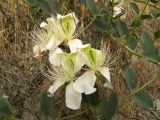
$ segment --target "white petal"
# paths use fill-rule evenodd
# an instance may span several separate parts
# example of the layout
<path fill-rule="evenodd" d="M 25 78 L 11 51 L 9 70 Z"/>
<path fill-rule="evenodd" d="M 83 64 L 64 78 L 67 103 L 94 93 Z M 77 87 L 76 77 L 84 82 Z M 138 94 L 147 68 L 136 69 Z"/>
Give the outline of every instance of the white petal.
<path fill-rule="evenodd" d="M 113 87 L 111 83 L 109 82 L 105 82 L 103 86 L 104 87 L 111 89 L 113 89 Z"/>
<path fill-rule="evenodd" d="M 102 66 L 104 64 L 106 56 L 107 55 L 103 54 L 101 50 L 96 50 L 96 60 L 97 66 Z"/>
<path fill-rule="evenodd" d="M 51 47 L 53 47 L 55 43 L 55 39 L 53 38 L 52 38 L 47 45 L 47 49 L 49 50 L 53 48 Z"/>
<path fill-rule="evenodd" d="M 108 67 L 101 67 L 97 68 L 97 72 L 98 71 L 109 81 L 107 82 L 111 82 L 110 74 L 109 69 Z"/>
<path fill-rule="evenodd" d="M 65 81 L 60 80 L 56 80 L 53 82 L 53 86 L 52 84 L 48 90 L 48 91 L 51 95 L 55 95 L 54 94 L 58 88 L 62 86 L 66 81 L 64 80 Z"/>
<path fill-rule="evenodd" d="M 113 17 L 115 17 L 122 12 L 122 8 L 120 7 L 114 7 L 114 10 Z"/>
<path fill-rule="evenodd" d="M 84 47 L 82 45 L 82 41 L 78 39 L 72 39 L 74 40 L 70 40 L 68 43 L 71 53 L 76 52 L 81 48 Z"/>
<path fill-rule="evenodd" d="M 41 28 L 46 27 L 48 24 L 46 22 L 42 22 L 40 25 Z"/>
<path fill-rule="evenodd" d="M 59 19 L 59 20 L 64 18 L 68 16 L 70 16 L 74 18 L 76 24 L 80 21 L 75 17 L 75 13 L 73 12 L 71 13 L 70 13 L 66 15 L 62 16 L 64 15 L 58 14 L 57 15 L 57 19 Z"/>
<path fill-rule="evenodd" d="M 106 87 L 110 89 L 113 89 L 113 87 L 111 83 L 111 81 L 109 69 L 108 67 L 100 67 L 97 69 L 106 79 L 106 83 L 105 81 L 104 87 Z"/>
<path fill-rule="evenodd" d="M 95 92 L 96 91 L 96 87 L 95 89 L 94 86 L 96 81 L 96 77 L 94 71 L 88 71 L 86 72 L 82 75 L 75 81 L 73 85 L 75 90 L 78 92 L 87 94 L 91 94 Z"/>
<path fill-rule="evenodd" d="M 52 38 L 47 45 L 47 49 L 49 50 L 56 49 L 54 48 L 58 47 L 59 43 L 60 45 L 62 41 L 54 38 Z"/>
<path fill-rule="evenodd" d="M 56 49 L 49 51 L 49 60 L 52 65 L 56 66 L 60 66 L 61 64 L 63 53 L 62 55 L 63 51 L 59 48 L 56 48 Z"/>
<path fill-rule="evenodd" d="M 38 44 L 33 47 L 33 49 L 34 57 L 36 57 L 40 55 L 38 54 L 44 51 L 48 49 L 46 49 L 46 44 L 44 43 L 40 43 L 42 44 Z"/>
<path fill-rule="evenodd" d="M 75 73 L 79 71 L 80 71 L 80 70 L 85 63 L 86 65 L 86 62 L 82 54 L 81 53 L 77 53 L 77 56 L 75 64 L 75 69 L 74 67 Z"/>
<path fill-rule="evenodd" d="M 35 45 L 33 48 L 34 57 L 38 57 L 39 56 L 40 48 L 39 49 L 38 45 Z"/>
<path fill-rule="evenodd" d="M 127 13 L 126 13 L 121 16 L 120 17 L 121 21 L 122 20 L 126 19 L 127 15 Z"/>
<path fill-rule="evenodd" d="M 76 92 L 73 87 L 73 84 L 72 83 L 70 84 L 66 87 L 66 92 L 65 96 L 66 100 L 66 106 L 71 109 L 75 110 L 80 108 L 81 104 L 81 102 L 82 98 L 81 93 Z"/>

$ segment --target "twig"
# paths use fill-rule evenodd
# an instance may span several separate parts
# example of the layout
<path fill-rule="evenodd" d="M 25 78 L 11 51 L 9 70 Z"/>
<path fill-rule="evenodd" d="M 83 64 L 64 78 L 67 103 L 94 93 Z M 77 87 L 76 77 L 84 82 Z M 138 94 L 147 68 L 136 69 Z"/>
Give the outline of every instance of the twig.
<path fill-rule="evenodd" d="M 139 92 L 152 83 L 157 80 L 160 80 L 160 75 L 157 75 L 157 76 L 150 80 L 146 83 L 140 87 L 136 89 L 135 89 L 128 95 L 123 98 L 122 99 L 120 103 L 125 101 L 126 100 L 130 97 Z"/>
<path fill-rule="evenodd" d="M 138 3 L 142 3 L 147 4 L 143 1 L 139 0 L 131 0 Z M 155 6 L 157 5 L 148 4 L 148 5 L 157 9 L 160 9 L 160 7 Z"/>
<path fill-rule="evenodd" d="M 97 15 L 98 17 L 101 12 L 102 12 L 103 8 L 101 8 L 98 13 L 98 14 L 93 16 L 93 17 L 86 27 L 78 34 L 78 36 L 88 29 L 93 23 L 97 17 Z"/>
<path fill-rule="evenodd" d="M 83 114 L 87 112 L 89 110 L 85 110 L 80 112 L 79 112 L 75 114 L 70 115 L 70 116 L 59 118 L 53 119 L 56 120 L 65 120 L 76 117 Z"/>

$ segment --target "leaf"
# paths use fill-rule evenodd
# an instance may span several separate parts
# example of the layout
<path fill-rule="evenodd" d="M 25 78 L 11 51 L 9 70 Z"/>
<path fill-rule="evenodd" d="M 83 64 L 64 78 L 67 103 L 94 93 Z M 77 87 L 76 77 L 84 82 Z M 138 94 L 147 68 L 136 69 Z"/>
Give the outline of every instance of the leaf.
<path fill-rule="evenodd" d="M 132 22 L 132 26 L 137 27 L 139 27 L 141 25 L 142 21 L 141 19 L 136 19 Z"/>
<path fill-rule="evenodd" d="M 0 100 L 4 94 L 0 89 Z"/>
<path fill-rule="evenodd" d="M 143 56 L 146 60 L 150 60 L 156 62 L 160 62 L 160 56 L 157 54 L 143 54 Z"/>
<path fill-rule="evenodd" d="M 137 41 L 135 35 L 134 37 L 133 35 L 129 37 L 127 42 L 127 46 L 133 50 L 135 49 L 137 45 Z"/>
<path fill-rule="evenodd" d="M 139 8 L 136 3 L 132 2 L 131 1 L 130 5 L 133 10 L 138 14 L 139 14 Z"/>
<path fill-rule="evenodd" d="M 134 69 L 132 68 L 127 68 L 124 73 L 124 77 L 127 84 L 129 88 L 133 89 L 136 88 L 137 84 L 137 79 L 138 81 L 137 75 Z"/>
<path fill-rule="evenodd" d="M 51 15 L 51 9 L 49 5 L 46 1 L 42 0 L 39 0 L 38 3 L 39 6 L 42 11 L 49 15 Z"/>
<path fill-rule="evenodd" d="M 153 43 L 152 37 L 148 34 L 149 33 L 144 32 L 141 34 L 141 40 L 146 41 L 150 42 L 148 43 Z"/>
<path fill-rule="evenodd" d="M 82 99 L 83 101 L 92 105 L 97 105 L 99 102 L 99 96 L 100 98 L 98 91 L 98 90 L 93 93 L 88 95 L 82 94 L 82 98 L 84 99 Z"/>
<path fill-rule="evenodd" d="M 156 16 L 156 18 L 159 18 L 160 17 L 160 13 L 157 13 Z"/>
<path fill-rule="evenodd" d="M 118 21 L 116 24 L 116 26 L 118 30 L 119 36 L 121 37 L 128 34 L 129 32 L 128 28 L 126 24 L 127 23 L 121 22 L 123 21 Z"/>
<path fill-rule="evenodd" d="M 160 30 L 159 30 L 154 33 L 155 39 L 160 38 Z"/>
<path fill-rule="evenodd" d="M 30 16 L 28 17 L 30 17 L 32 21 L 37 20 L 39 20 L 40 19 L 42 15 L 39 10 L 36 9 L 38 8 L 33 8 L 32 10 L 31 8 Z"/>
<path fill-rule="evenodd" d="M 59 0 L 47 0 L 47 2 L 51 10 L 51 13 L 54 15 L 58 14 L 60 11 L 60 5 L 58 1 Z"/>
<path fill-rule="evenodd" d="M 86 2 L 87 6 L 93 15 L 96 15 L 97 14 L 97 10 L 95 1 L 93 0 L 86 0 Z"/>
<path fill-rule="evenodd" d="M 100 106 L 101 109 L 103 114 L 105 115 L 108 120 L 110 120 L 114 115 L 117 109 L 118 105 L 118 99 L 116 94 L 112 94 L 108 99 L 105 99 L 101 101 Z"/>
<path fill-rule="evenodd" d="M 50 97 L 48 97 L 48 93 L 46 92 L 44 92 L 41 97 L 40 102 L 41 108 L 41 112 L 42 112 L 47 116 L 52 116 L 54 112 L 53 105 L 53 99 Z"/>
<path fill-rule="evenodd" d="M 105 21 L 101 19 L 102 20 L 97 20 L 94 24 L 95 27 L 99 30 L 103 32 L 108 32 L 110 28 L 108 27 L 110 27 L 107 23 L 106 21 L 105 23 Z"/>
<path fill-rule="evenodd" d="M 24 0 L 31 6 L 37 6 L 38 4 L 38 0 Z"/>
<path fill-rule="evenodd" d="M 150 15 L 141 15 L 141 19 L 143 20 L 147 19 L 151 19 L 153 17 Z"/>
<path fill-rule="evenodd" d="M 134 96 L 135 101 L 142 106 L 148 108 L 153 108 L 153 102 L 151 98 L 147 93 L 143 92 L 138 92 L 140 93 L 136 93 Z"/>
<path fill-rule="evenodd" d="M 158 3 L 160 1 L 158 0 L 149 0 L 153 3 Z"/>
<path fill-rule="evenodd" d="M 11 106 L 7 99 L 1 98 L 0 101 L 0 114 L 7 116 L 11 116 L 12 114 Z"/>
<path fill-rule="evenodd" d="M 158 49 L 154 46 L 154 42 L 152 38 L 148 33 L 144 32 L 141 34 L 141 42 L 145 51 L 144 55 L 145 54 L 154 54 L 158 55 L 159 54 Z"/>

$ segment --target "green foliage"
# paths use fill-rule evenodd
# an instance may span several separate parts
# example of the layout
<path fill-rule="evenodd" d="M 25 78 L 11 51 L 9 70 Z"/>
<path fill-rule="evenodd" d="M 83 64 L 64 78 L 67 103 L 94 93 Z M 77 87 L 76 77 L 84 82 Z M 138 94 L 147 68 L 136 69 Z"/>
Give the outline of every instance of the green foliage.
<path fill-rule="evenodd" d="M 3 92 L 0 91 L 0 118 L 2 114 L 2 116 L 11 116 L 12 115 L 12 111 L 11 106 L 7 99 L 8 98 L 3 97 L 5 96 Z"/>
<path fill-rule="evenodd" d="M 106 116 L 107 120 L 109 120 L 113 117 L 116 112 L 118 105 L 118 99 L 116 94 L 112 94 L 108 99 L 105 99 L 101 101 L 100 106 L 102 110 L 102 113 Z"/>
<path fill-rule="evenodd" d="M 98 91 L 98 90 L 92 94 L 88 95 L 82 94 L 82 99 L 83 97 L 82 101 L 83 99 L 85 103 L 88 103 L 92 105 L 95 105 L 99 104 L 99 96 L 100 98 Z"/>
<path fill-rule="evenodd" d="M 152 38 L 148 33 L 144 32 L 141 34 L 141 39 L 142 45 L 146 53 L 149 53 L 158 54 L 158 49 L 154 46 L 154 42 Z"/>
<path fill-rule="evenodd" d="M 107 25 L 107 23 L 104 19 L 100 19 L 100 20 L 95 21 L 94 26 L 99 30 L 103 32 L 107 32 L 111 29 L 108 27 L 110 27 L 108 23 Z"/>
<path fill-rule="evenodd" d="M 150 15 L 141 15 L 141 19 L 143 20 L 147 19 L 151 19 L 153 17 Z"/>
<path fill-rule="evenodd" d="M 141 25 L 142 21 L 139 17 L 138 19 L 136 19 L 132 22 L 132 26 L 135 27 L 139 27 Z"/>
<path fill-rule="evenodd" d="M 147 93 L 143 92 L 138 92 L 140 93 L 136 93 L 134 96 L 135 101 L 142 106 L 148 108 L 153 108 L 153 102 L 151 98 Z"/>
<path fill-rule="evenodd" d="M 130 5 L 133 10 L 138 14 L 139 14 L 139 8 L 136 3 L 132 2 L 131 1 Z"/>
<path fill-rule="evenodd" d="M 40 19 L 46 15 L 51 16 L 51 15 L 55 15 L 59 12 L 60 8 L 58 0 L 24 0 L 29 4 L 27 5 L 31 6 L 31 11 L 29 15 L 28 14 L 28 18 L 29 18 L 33 21 L 39 20 Z"/>
<path fill-rule="evenodd" d="M 138 81 L 137 75 L 134 69 L 132 68 L 127 68 L 124 73 L 124 77 L 127 84 L 129 88 L 133 89 L 137 87 L 137 79 Z"/>
<path fill-rule="evenodd" d="M 118 30 L 119 36 L 121 37 L 128 34 L 129 32 L 128 28 L 126 24 L 127 23 L 121 22 L 123 21 L 118 21 L 117 23 L 116 21 L 116 26 Z"/>
<path fill-rule="evenodd" d="M 88 8 L 94 16 L 95 15 L 97 14 L 97 10 L 96 5 L 94 1 L 95 0 L 86 0 L 86 3 Z"/>
<path fill-rule="evenodd" d="M 52 97 L 49 97 L 47 92 L 44 92 L 41 96 L 40 102 L 41 108 L 41 112 L 45 114 L 43 115 L 49 116 L 53 116 L 54 111 L 53 106 L 54 106 Z"/>
<path fill-rule="evenodd" d="M 139 16 L 133 20 L 132 25 L 127 25 L 120 17 L 125 13 L 121 13 L 114 17 L 110 15 L 112 15 L 111 8 L 112 7 L 109 3 L 108 6 L 96 4 L 94 0 L 82 0 L 81 2 L 86 5 L 94 19 L 94 20 L 88 23 L 89 27 L 87 25 L 87 30 L 92 24 L 98 30 L 100 30 L 98 32 L 104 33 L 105 38 L 109 38 L 110 41 L 114 43 L 116 42 L 118 47 L 129 48 L 127 47 L 131 48 L 128 50 L 131 54 L 156 63 L 160 62 L 160 58 L 158 48 L 154 45 L 154 41 L 150 34 L 146 32 L 142 32 L 141 36 L 139 36 L 134 32 L 139 29 L 141 24 L 142 24 L 143 20 L 146 20 L 154 18 L 159 18 L 160 14 L 159 12 L 154 14 L 155 15 L 148 14 L 144 15 L 144 14 L 140 15 L 140 10 L 136 3 L 132 2 L 130 3 L 130 7 L 134 10 L 136 14 L 139 14 Z M 99 105 L 98 110 L 100 106 L 103 115 L 105 115 L 107 119 L 111 119 L 116 112 L 118 105 L 118 99 L 116 94 L 111 95 L 110 97 L 101 101 L 99 100 L 99 96 L 98 89 L 95 93 L 88 95 L 82 94 L 83 100 L 83 101 L 91 106 L 96 109 L 97 105 Z M 41 19 L 42 15 L 44 17 L 52 15 L 56 15 L 60 10 L 60 6 L 57 0 L 27 0 L 27 2 L 31 7 L 33 11 L 31 11 L 31 15 L 29 15 L 35 19 Z M 124 72 L 124 78 L 126 83 L 129 88 L 130 89 L 134 89 L 138 88 L 138 77 L 136 72 L 133 68 L 129 67 L 127 67 Z M 53 116 L 54 111 L 52 98 L 48 97 L 47 92 L 45 92 L 41 97 L 41 111 L 47 116 Z M 136 102 L 141 105 L 145 107 L 153 107 L 153 102 L 149 95 L 144 92 L 140 92 L 133 95 Z M 92 50 L 87 52 L 88 56 L 90 54 L 90 59 L 94 64 L 96 60 L 95 57 L 95 51 Z M 160 38 L 160 30 L 157 30 L 154 34 L 154 38 L 156 39 Z M 143 49 L 143 53 L 141 53 L 135 48 L 140 44 Z M 149 0 L 153 3 L 157 3 L 157 0 Z M 103 8 L 103 9 L 99 14 L 99 9 Z M 114 6 L 118 5 L 114 2 Z M 124 53 L 128 51 L 125 49 Z M 121 38 L 125 38 L 122 41 Z M 140 40 L 136 39 L 140 38 Z M 131 58 L 127 58 L 125 59 L 129 59 Z M 67 22 L 66 25 L 68 24 Z M 113 39 L 115 38 L 116 40 Z"/>
<path fill-rule="evenodd" d="M 160 38 L 160 30 L 158 30 L 154 33 L 155 39 Z"/>
<path fill-rule="evenodd" d="M 149 0 L 153 3 L 158 3 L 160 1 L 158 0 Z"/>
<path fill-rule="evenodd" d="M 129 37 L 127 41 L 127 45 L 130 49 L 134 50 L 135 49 L 137 45 L 137 41 L 135 36 L 133 35 L 129 36 Z"/>

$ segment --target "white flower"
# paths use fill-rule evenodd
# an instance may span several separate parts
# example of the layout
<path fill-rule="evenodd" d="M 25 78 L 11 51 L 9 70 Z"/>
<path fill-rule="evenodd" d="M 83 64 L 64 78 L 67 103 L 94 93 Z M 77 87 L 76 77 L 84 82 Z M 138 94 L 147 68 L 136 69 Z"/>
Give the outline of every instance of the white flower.
<path fill-rule="evenodd" d="M 57 14 L 57 18 L 52 17 L 47 19 L 47 21 L 48 25 L 53 32 L 54 33 L 54 37 L 55 37 L 62 40 L 67 41 L 72 40 L 75 36 L 76 27 L 78 23 L 78 19 L 76 18 L 74 13 L 69 13 L 71 14 L 68 14 L 64 16 L 63 16 L 59 14 Z"/>
<path fill-rule="evenodd" d="M 66 54 L 68 53 L 63 53 L 62 65 L 57 67 L 54 66 L 52 71 L 48 71 L 50 72 L 51 76 L 48 77 L 53 80 L 54 79 L 52 87 L 51 85 L 48 91 L 53 96 L 57 89 L 66 83 L 68 83 L 67 88 L 66 86 L 66 91 L 65 96 L 66 106 L 71 109 L 79 109 L 81 105 L 81 101 L 82 97 L 80 92 L 77 92 L 73 86 L 74 82 L 76 79 L 76 74 L 81 68 L 84 64 L 81 56 L 77 51 L 76 53 Z"/>
<path fill-rule="evenodd" d="M 53 49 L 57 47 L 60 42 L 61 41 L 56 41 L 54 37 L 53 38 L 53 33 L 52 31 L 48 29 L 49 30 L 39 29 L 37 30 L 36 30 L 32 33 L 32 37 L 35 45 L 33 48 L 33 51 L 35 55 L 35 57 L 39 56 L 39 52 L 40 53 L 47 50 L 47 49 L 51 49 L 51 48 Z"/>
<path fill-rule="evenodd" d="M 76 32 L 76 27 L 78 23 L 78 19 L 76 18 L 74 13 L 71 13 L 64 16 L 63 16 L 59 14 L 58 13 L 57 18 L 53 17 L 47 18 L 46 21 L 48 22 L 43 22 L 40 24 L 40 28 L 42 29 L 39 29 L 33 32 L 32 37 L 33 35 L 33 39 L 35 42 L 35 46 L 33 47 L 33 51 L 36 57 L 37 55 L 38 57 L 39 53 L 40 53 L 47 50 L 51 50 L 53 52 L 50 52 L 50 57 L 53 53 L 53 56 L 55 56 L 54 50 L 56 52 L 57 47 L 62 43 L 62 42 L 67 43 L 70 48 L 71 52 L 76 52 L 82 44 L 81 40 L 77 39 L 75 39 L 76 35 L 75 30 Z M 54 61 L 51 61 L 51 63 L 54 63 Z M 52 59 L 53 60 L 51 57 L 50 60 Z"/>
<path fill-rule="evenodd" d="M 87 94 L 91 94 L 95 92 L 96 90 L 96 88 L 94 87 L 96 80 L 96 75 L 100 73 L 102 75 L 106 78 L 106 83 L 105 81 L 104 87 L 107 87 L 112 89 L 113 88 L 111 84 L 111 82 L 109 68 L 105 66 L 106 58 L 106 54 L 103 54 L 102 50 L 98 50 L 93 48 L 90 47 L 92 46 L 88 46 L 88 47 L 82 49 L 83 56 L 86 61 L 87 65 L 87 66 L 91 69 L 87 71 L 76 80 L 73 86 L 74 86 L 74 87 L 77 91 L 78 92 Z M 109 60 L 108 58 L 107 60 Z"/>
<path fill-rule="evenodd" d="M 60 66 L 62 61 L 63 55 L 63 51 L 59 48 L 57 46 L 57 48 L 49 51 L 49 60 L 52 65 L 56 66 Z"/>

